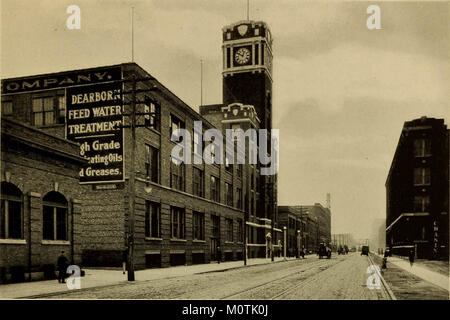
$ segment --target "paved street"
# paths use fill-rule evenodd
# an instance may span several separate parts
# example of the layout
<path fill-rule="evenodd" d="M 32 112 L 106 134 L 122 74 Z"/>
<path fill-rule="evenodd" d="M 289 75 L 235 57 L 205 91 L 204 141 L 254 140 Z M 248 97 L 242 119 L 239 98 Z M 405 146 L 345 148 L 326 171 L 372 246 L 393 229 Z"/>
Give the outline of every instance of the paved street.
<path fill-rule="evenodd" d="M 120 284 L 112 286 L 75 291 L 47 297 L 54 299 L 169 299 L 329 299 L 390 299 L 383 288 L 370 290 L 366 285 L 367 278 L 371 275 L 365 272 L 370 263 L 367 257 L 356 254 L 350 254 L 345 256 L 333 255 L 331 259 L 319 259 L 315 256 L 310 256 L 304 260 L 296 260 L 272 264 L 259 265 L 231 270 L 187 275 L 170 278 Z"/>

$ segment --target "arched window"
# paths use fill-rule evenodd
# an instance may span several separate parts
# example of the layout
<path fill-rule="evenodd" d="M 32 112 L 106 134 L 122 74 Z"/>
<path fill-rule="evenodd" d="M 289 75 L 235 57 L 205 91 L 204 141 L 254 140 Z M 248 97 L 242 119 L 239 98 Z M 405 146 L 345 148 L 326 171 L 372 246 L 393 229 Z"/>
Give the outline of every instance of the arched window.
<path fill-rule="evenodd" d="M 22 208 L 23 200 L 22 192 L 14 185 L 6 182 L 1 182 L 1 199 L 0 222 L 0 238 L 5 239 L 23 239 L 23 212 Z"/>
<path fill-rule="evenodd" d="M 67 240 L 67 224 L 67 201 L 65 197 L 59 192 L 51 191 L 44 196 L 43 201 L 43 240 Z"/>

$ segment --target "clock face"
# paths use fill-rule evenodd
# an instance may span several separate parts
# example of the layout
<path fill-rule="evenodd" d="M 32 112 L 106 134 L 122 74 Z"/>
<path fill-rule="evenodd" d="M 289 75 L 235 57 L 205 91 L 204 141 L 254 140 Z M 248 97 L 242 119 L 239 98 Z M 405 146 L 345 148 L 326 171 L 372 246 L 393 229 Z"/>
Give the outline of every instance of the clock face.
<path fill-rule="evenodd" d="M 245 48 L 239 48 L 236 52 L 234 57 L 236 62 L 237 63 L 241 65 L 248 63 L 250 59 L 250 53 L 249 49 Z"/>

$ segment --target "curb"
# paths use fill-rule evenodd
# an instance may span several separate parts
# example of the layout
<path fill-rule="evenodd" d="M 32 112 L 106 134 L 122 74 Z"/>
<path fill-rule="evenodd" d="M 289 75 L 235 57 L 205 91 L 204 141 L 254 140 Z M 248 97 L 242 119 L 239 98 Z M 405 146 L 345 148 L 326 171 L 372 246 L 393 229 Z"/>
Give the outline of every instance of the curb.
<path fill-rule="evenodd" d="M 397 300 L 397 298 L 395 296 L 395 295 L 388 284 L 383 277 L 378 269 L 376 269 L 377 274 L 380 278 L 388 294 L 392 301 L 393 300 Z M 375 265 L 375 264 L 372 258 L 369 253 L 368 257 L 372 264 Z"/>

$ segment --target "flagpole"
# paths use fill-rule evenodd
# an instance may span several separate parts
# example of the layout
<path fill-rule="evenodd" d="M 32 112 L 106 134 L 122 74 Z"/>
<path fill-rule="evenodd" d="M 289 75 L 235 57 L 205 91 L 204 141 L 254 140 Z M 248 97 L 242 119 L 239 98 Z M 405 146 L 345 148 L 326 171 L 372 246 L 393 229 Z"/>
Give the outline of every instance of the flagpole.
<path fill-rule="evenodd" d="M 134 62 L 134 7 L 132 7 L 131 10 L 131 30 L 132 28 L 131 37 L 132 57 L 132 62 Z"/>

